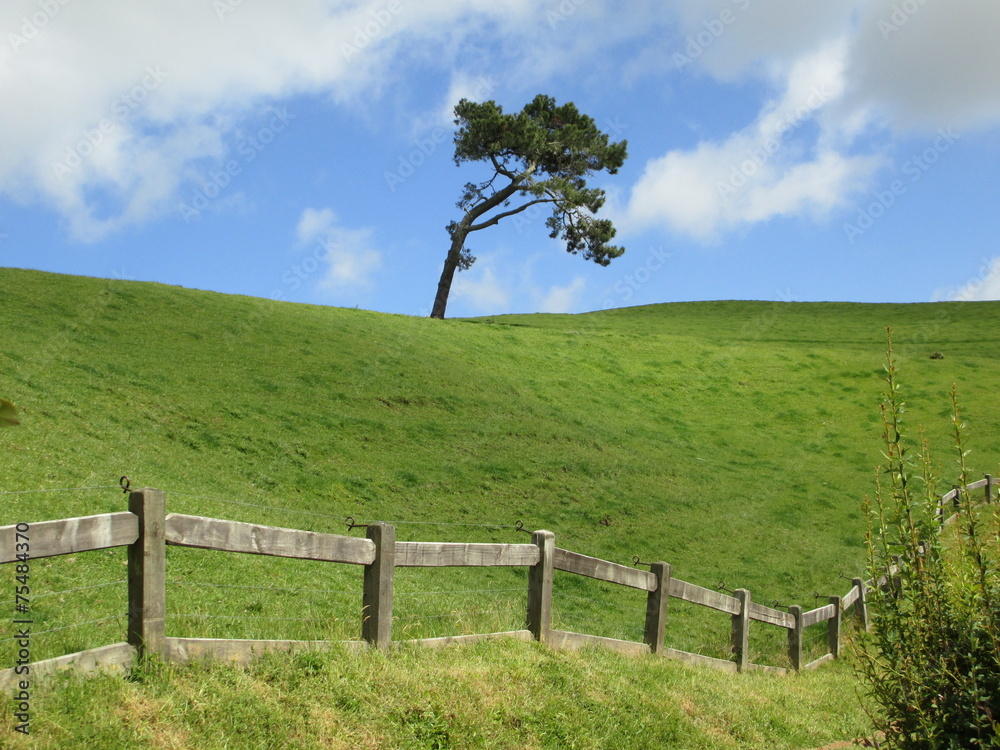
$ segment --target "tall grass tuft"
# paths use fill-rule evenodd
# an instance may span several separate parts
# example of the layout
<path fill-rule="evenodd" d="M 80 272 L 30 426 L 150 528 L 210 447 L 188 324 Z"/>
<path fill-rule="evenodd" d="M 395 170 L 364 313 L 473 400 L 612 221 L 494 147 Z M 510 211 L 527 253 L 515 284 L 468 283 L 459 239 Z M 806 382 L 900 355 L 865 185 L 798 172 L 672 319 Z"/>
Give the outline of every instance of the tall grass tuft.
<path fill-rule="evenodd" d="M 885 368 L 887 389 L 881 406 L 885 465 L 879 469 L 874 502 L 867 501 L 867 540 L 870 576 L 883 584 L 874 586 L 870 596 L 872 627 L 860 651 L 859 667 L 872 707 L 872 721 L 884 732 L 888 747 L 909 749 L 1000 748 L 1000 514 L 996 505 L 981 507 L 964 487 L 968 484 L 965 436 L 955 385 L 951 390 L 952 419 L 959 485 L 955 523 L 943 527 L 938 514 L 937 480 L 922 429 L 916 447 L 908 438 L 904 417 L 906 412 L 893 356 L 890 330 Z"/>

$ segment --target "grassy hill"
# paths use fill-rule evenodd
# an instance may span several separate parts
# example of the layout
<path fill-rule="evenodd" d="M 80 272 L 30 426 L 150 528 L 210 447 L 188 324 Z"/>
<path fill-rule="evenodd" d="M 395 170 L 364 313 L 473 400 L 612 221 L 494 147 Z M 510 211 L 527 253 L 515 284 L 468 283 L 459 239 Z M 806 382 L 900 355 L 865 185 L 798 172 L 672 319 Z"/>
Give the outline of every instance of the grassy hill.
<path fill-rule="evenodd" d="M 395 522 L 400 540 L 523 541 L 512 525 L 552 529 L 560 546 L 628 564 L 633 556 L 669 561 L 676 576 L 700 585 L 750 588 L 757 601 L 814 606 L 813 592 L 842 594 L 864 563 L 862 499 L 871 489 L 880 448 L 878 419 L 885 327 L 891 324 L 913 423 L 924 423 L 948 485 L 951 479 L 946 391 L 955 381 L 970 422 L 974 471 L 1000 473 L 1000 415 L 994 403 L 1000 376 L 1000 303 L 881 305 L 744 302 L 678 303 L 567 316 L 535 315 L 440 321 L 229 296 L 147 283 L 98 280 L 0 269 L 0 393 L 20 407 L 22 426 L 0 432 L 0 492 L 114 485 L 119 476 L 168 491 L 168 510 L 344 534 L 344 516 Z M 168 634 L 227 637 L 357 637 L 358 572 L 171 547 L 168 564 Z M 520 627 L 524 571 L 406 571 L 398 579 L 399 638 Z M 643 597 L 578 579 L 556 577 L 556 625 L 607 636 L 641 639 Z M 106 489 L 0 495 L 0 524 L 121 510 L 122 492 Z M 121 580 L 124 554 L 114 550 L 37 563 L 33 583 L 51 593 Z M 124 613 L 124 586 L 110 586 L 38 599 L 35 610 L 40 630 Z M 668 646 L 725 656 L 729 622 L 677 604 L 668 625 Z M 36 641 L 37 659 L 121 639 L 121 619 L 58 631 Z M 781 643 L 763 635 L 751 644 L 766 663 L 781 663 Z M 0 643 L 0 664 L 9 661 L 9 643 Z"/>

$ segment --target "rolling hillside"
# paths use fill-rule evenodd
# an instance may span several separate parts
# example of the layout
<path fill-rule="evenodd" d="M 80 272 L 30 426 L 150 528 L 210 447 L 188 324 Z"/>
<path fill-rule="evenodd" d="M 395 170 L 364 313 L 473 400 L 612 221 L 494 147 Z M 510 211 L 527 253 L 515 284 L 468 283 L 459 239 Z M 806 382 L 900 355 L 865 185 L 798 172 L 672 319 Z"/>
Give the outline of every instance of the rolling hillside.
<path fill-rule="evenodd" d="M 103 489 L 1 495 L 0 525 L 121 510 L 125 499 L 112 487 L 120 476 L 168 491 L 168 510 L 342 533 L 346 516 L 395 522 L 401 540 L 522 541 L 513 524 L 553 530 L 560 546 L 628 564 L 633 557 L 668 560 L 679 577 L 706 587 L 750 588 L 758 601 L 814 606 L 813 593 L 839 593 L 864 566 L 862 499 L 871 490 L 880 449 L 878 412 L 886 325 L 891 325 L 912 424 L 924 423 L 947 488 L 952 480 L 947 391 L 955 381 L 970 424 L 973 470 L 1000 474 L 1000 302 L 905 305 L 742 302 L 678 303 L 567 316 L 533 315 L 442 321 L 267 301 L 137 282 L 110 281 L 0 268 L 0 395 L 19 405 L 22 425 L 0 432 L 0 492 L 96 487 Z M 320 637 L 308 625 L 249 619 L 276 606 L 305 616 L 330 609 L 330 597 L 294 594 L 315 576 L 315 568 L 172 548 L 167 577 L 212 582 L 212 598 L 180 583 L 168 593 L 175 634 L 240 637 Z M 401 638 L 517 626 L 521 570 L 458 577 L 446 599 L 413 598 L 401 611 Z M 567 603 L 555 615 L 567 628 L 617 637 L 641 639 L 640 599 L 557 580 Z M 45 564 L 35 582 L 54 592 L 118 580 L 123 553 L 87 553 L 75 562 Z M 52 598 L 38 608 L 39 623 L 55 627 L 121 613 L 125 594 L 113 588 Z M 724 656 L 729 623 L 677 608 L 667 632 L 671 645 Z M 109 642 L 112 624 L 60 632 L 38 645 L 37 659 Z M 494 611 L 482 621 L 435 615 L 465 611 L 483 590 L 496 591 Z M 269 597 L 218 587 L 245 584 L 248 577 L 286 591 Z M 443 585 L 415 573 L 399 587 L 414 593 Z M 346 619 L 330 637 L 356 637 L 354 621 Z M 780 661 L 780 646 L 763 639 L 755 647 Z M 357 582 L 338 574 L 324 588 L 349 587 Z"/>
<path fill-rule="evenodd" d="M 22 427 L 2 433 L 2 486 L 16 490 L 112 484 L 124 473 L 134 482 L 178 491 L 385 520 L 464 521 L 547 527 L 580 543 L 623 554 L 659 555 L 709 581 L 722 577 L 792 599 L 857 568 L 861 560 L 861 503 L 879 459 L 878 419 L 885 325 L 892 325 L 913 420 L 926 424 L 939 460 L 945 460 L 948 436 L 945 393 L 955 381 L 972 424 L 976 471 L 996 470 L 1000 448 L 1000 418 L 994 398 L 1000 361 L 1000 303 L 873 305 L 729 302 L 674 304 L 570 316 L 539 315 L 442 322 L 350 310 L 293 305 L 140 283 L 107 281 L 6 270 L 0 272 L 3 330 L 2 389 L 22 409 Z M 64 500 L 33 497 L 29 506 L 7 503 L 4 521 L 29 508 L 65 513 Z M 745 537 L 743 560 L 728 560 L 717 553 L 734 535 Z"/>

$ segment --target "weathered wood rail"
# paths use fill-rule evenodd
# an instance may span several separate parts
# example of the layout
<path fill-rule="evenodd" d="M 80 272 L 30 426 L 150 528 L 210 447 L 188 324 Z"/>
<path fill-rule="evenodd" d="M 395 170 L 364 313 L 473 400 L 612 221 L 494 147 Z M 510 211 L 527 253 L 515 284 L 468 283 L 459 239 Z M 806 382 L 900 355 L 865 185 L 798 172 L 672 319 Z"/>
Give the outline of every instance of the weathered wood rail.
<path fill-rule="evenodd" d="M 853 609 L 862 628 L 868 628 L 866 590 L 881 583 L 854 578 L 849 591 L 808 612 L 793 604 L 787 612 L 754 602 L 748 589 L 738 589 L 730 595 L 674 578 L 667 562 L 651 562 L 649 572 L 556 547 L 552 531 L 534 531 L 530 544 L 441 543 L 396 541 L 394 526 L 382 523 L 368 525 L 366 539 L 166 512 L 166 493 L 157 489 L 131 491 L 128 511 L 31 524 L 31 559 L 125 546 L 128 550 L 128 627 L 125 641 L 30 664 L 34 677 L 66 669 L 91 670 L 128 667 L 148 654 L 173 663 L 204 657 L 242 663 L 263 652 L 330 648 L 328 641 L 226 639 L 170 637 L 165 634 L 166 598 L 166 545 L 171 545 L 362 566 L 364 570 L 361 640 L 345 642 L 352 647 L 387 647 L 392 643 L 394 570 L 403 567 L 527 567 L 526 622 L 524 630 L 405 641 L 435 647 L 500 637 L 537 640 L 559 650 L 598 646 L 630 654 L 653 654 L 730 671 L 764 670 L 784 673 L 785 669 L 750 663 L 748 643 L 752 621 L 786 630 L 791 669 L 811 669 L 839 655 L 842 622 L 846 612 Z M 643 642 L 635 642 L 552 629 L 553 574 L 556 570 L 648 592 Z M 731 616 L 731 659 L 720 659 L 668 648 L 663 640 L 670 598 L 682 600 Z M 828 652 L 803 665 L 803 630 L 826 622 Z M 0 564 L 16 562 L 16 526 L 0 527 Z M 985 488 L 985 502 L 992 502 L 995 483 L 990 476 L 966 486 L 966 490 Z M 943 525 L 946 521 L 944 509 L 954 504 L 960 490 L 956 488 L 942 496 L 938 513 Z M 0 671 L 0 689 L 9 690 L 17 684 L 14 668 Z"/>
<path fill-rule="evenodd" d="M 948 525 L 958 514 L 960 492 L 984 489 L 984 503 L 990 504 L 995 496 L 996 479 L 990 475 L 985 475 L 984 479 L 971 483 L 962 488 L 955 486 L 948 492 L 943 495 L 938 503 L 937 516 L 941 525 Z M 947 513 L 945 508 L 951 508 L 952 514 Z"/>

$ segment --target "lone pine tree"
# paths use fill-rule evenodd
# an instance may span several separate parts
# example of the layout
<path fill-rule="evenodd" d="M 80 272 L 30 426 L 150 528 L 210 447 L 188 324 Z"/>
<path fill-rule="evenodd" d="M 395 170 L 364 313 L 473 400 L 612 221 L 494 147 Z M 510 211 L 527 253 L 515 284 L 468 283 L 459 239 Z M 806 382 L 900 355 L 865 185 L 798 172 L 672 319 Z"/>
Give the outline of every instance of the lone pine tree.
<path fill-rule="evenodd" d="M 609 244 L 616 232 L 611 220 L 594 218 L 606 198 L 603 189 L 587 188 L 586 177 L 603 170 L 614 175 L 627 157 L 627 142 L 610 143 L 608 135 L 597 128 L 592 118 L 579 112 L 572 102 L 557 106 L 553 97 L 538 95 L 517 114 L 507 114 L 493 101 L 478 103 L 463 99 L 456 105 L 455 164 L 478 160 L 489 164 L 493 173 L 482 183 L 467 183 L 457 205 L 465 215 L 446 227 L 451 240 L 430 317 L 444 318 L 455 271 L 468 269 L 476 260 L 464 246 L 469 234 L 495 225 L 503 219 L 542 204 L 551 204 L 552 212 L 546 222 L 551 237 L 564 239 L 567 251 L 604 266 L 624 253 L 624 248 Z"/>

